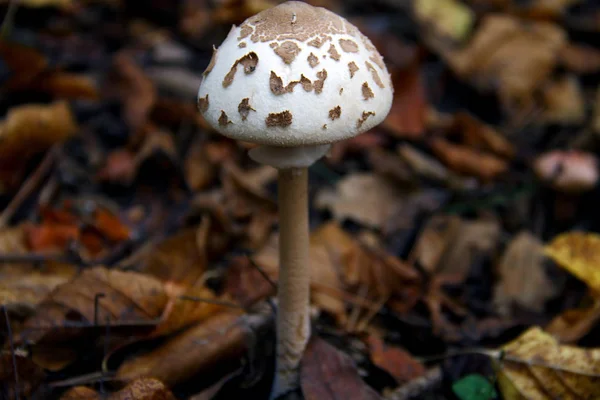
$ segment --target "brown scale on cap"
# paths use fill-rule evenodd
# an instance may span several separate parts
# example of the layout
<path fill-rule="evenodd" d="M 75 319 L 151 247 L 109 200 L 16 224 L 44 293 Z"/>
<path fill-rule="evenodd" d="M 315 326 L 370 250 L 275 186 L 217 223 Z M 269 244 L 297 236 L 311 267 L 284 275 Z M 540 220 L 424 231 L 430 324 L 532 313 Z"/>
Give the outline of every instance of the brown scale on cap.
<path fill-rule="evenodd" d="M 270 89 L 273 94 L 278 95 L 282 95 L 288 93 L 292 93 L 296 85 L 302 81 L 294 81 L 290 82 L 287 86 L 284 86 L 283 81 L 274 71 L 271 71 L 269 82 L 270 84 Z"/>
<path fill-rule="evenodd" d="M 341 56 L 335 47 L 334 44 L 331 44 L 329 48 L 328 52 L 331 58 L 337 61 L 341 60 Z"/>
<path fill-rule="evenodd" d="M 367 82 L 364 82 L 362 86 L 362 93 L 364 100 L 368 100 L 370 98 L 374 98 L 374 94 Z"/>
<path fill-rule="evenodd" d="M 219 125 L 222 126 L 227 126 L 227 125 L 232 123 L 229 119 L 227 115 L 224 110 L 221 110 L 221 114 L 218 120 Z"/>
<path fill-rule="evenodd" d="M 309 92 L 313 89 L 313 85 L 310 79 L 306 78 L 303 74 L 301 76 L 300 83 L 305 91 L 308 92 Z"/>
<path fill-rule="evenodd" d="M 325 81 L 327 78 L 327 70 L 323 69 L 322 71 L 318 72 L 317 73 L 317 78 L 318 78 L 313 84 L 313 88 L 314 86 L 315 93 L 319 94 L 322 92 L 324 85 Z"/>
<path fill-rule="evenodd" d="M 327 124 L 324 124 L 322 127 L 323 130 L 326 130 L 327 128 Z"/>
<path fill-rule="evenodd" d="M 343 18 L 326 9 L 313 7 L 302 2 L 288 2 L 261 12 L 245 21 L 241 26 L 239 40 L 249 37 L 254 42 L 263 42 L 291 40 L 296 40 L 302 42 L 317 38 L 325 42 L 328 35 L 337 34 L 349 34 L 353 36 L 358 36 L 357 29 L 345 23 Z"/>
<path fill-rule="evenodd" d="M 366 120 L 371 116 L 375 116 L 375 113 L 370 111 L 369 112 L 365 111 L 364 113 L 363 111 L 361 118 L 358 119 L 357 124 L 357 128 L 360 129 Z"/>
<path fill-rule="evenodd" d="M 213 52 L 211 58 L 207 67 L 203 74 L 205 77 L 212 71 L 214 67 L 216 62 L 217 52 L 218 52 L 217 48 L 213 46 Z"/>
<path fill-rule="evenodd" d="M 244 42 L 240 42 L 238 45 L 239 48 L 244 48 L 246 47 L 246 43 Z"/>
<path fill-rule="evenodd" d="M 385 87 L 378 73 L 371 63 L 367 62 L 369 61 L 365 61 L 365 64 L 368 70 L 371 71 L 371 72 L 373 79 L 377 85 L 378 86 L 381 88 L 385 88 Z"/>
<path fill-rule="evenodd" d="M 241 116 L 243 122 L 244 121 L 246 120 L 251 110 L 252 111 L 257 111 L 249 105 L 249 98 L 244 98 L 240 103 L 238 106 L 238 111 Z"/>
<path fill-rule="evenodd" d="M 277 46 L 274 49 L 275 53 L 283 60 L 285 64 L 290 64 L 294 61 L 296 56 L 300 53 L 301 49 L 295 42 L 287 41 Z"/>
<path fill-rule="evenodd" d="M 370 60 L 378 66 L 381 70 L 385 70 L 385 65 L 382 58 L 380 54 L 376 54 L 369 57 Z"/>
<path fill-rule="evenodd" d="M 208 109 L 209 103 L 209 96 L 208 94 L 203 98 L 198 98 L 198 100 L 197 104 L 198 108 L 201 113 L 205 113 Z"/>
<path fill-rule="evenodd" d="M 236 72 L 239 64 L 243 65 L 244 71 L 246 75 L 250 74 L 255 71 L 259 59 L 255 52 L 250 52 L 241 58 L 237 60 L 232 66 L 230 70 L 226 75 L 224 79 L 222 84 L 225 89 L 232 84 Z"/>
<path fill-rule="evenodd" d="M 351 40 L 344 39 L 340 39 L 339 42 L 340 46 L 344 52 L 351 53 L 358 53 L 359 51 L 358 45 L 353 41 Z"/>
<path fill-rule="evenodd" d="M 341 107 L 338 105 L 329 111 L 329 117 L 332 121 L 333 120 L 340 118 L 341 114 Z"/>
<path fill-rule="evenodd" d="M 341 95 L 342 95 L 344 88 L 340 88 L 339 93 Z"/>
<path fill-rule="evenodd" d="M 317 49 L 322 47 L 322 46 L 327 40 L 331 40 L 331 37 L 328 36 L 324 38 L 320 37 L 315 38 L 307 43 L 310 46 L 317 48 Z"/>
<path fill-rule="evenodd" d="M 265 120 L 267 127 L 286 127 L 291 125 L 293 116 L 289 110 L 278 113 L 270 113 Z"/>
<path fill-rule="evenodd" d="M 359 70 L 359 68 L 354 61 L 353 61 L 348 64 L 348 65 L 350 73 L 350 77 L 353 78 L 355 73 Z"/>
<path fill-rule="evenodd" d="M 319 63 L 319 61 L 317 57 L 311 52 L 307 59 L 308 62 L 311 67 L 312 68 L 316 67 Z"/>

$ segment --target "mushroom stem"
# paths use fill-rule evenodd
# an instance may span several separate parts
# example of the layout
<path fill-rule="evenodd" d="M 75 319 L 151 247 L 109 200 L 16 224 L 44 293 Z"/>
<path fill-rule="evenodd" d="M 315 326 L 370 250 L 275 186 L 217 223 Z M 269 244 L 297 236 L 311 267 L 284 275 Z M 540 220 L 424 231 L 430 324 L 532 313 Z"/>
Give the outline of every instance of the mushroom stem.
<path fill-rule="evenodd" d="M 310 334 L 309 301 L 310 272 L 309 263 L 308 189 L 308 168 L 296 168 L 280 169 L 278 176 L 278 188 L 280 239 L 280 269 L 278 283 L 277 347 L 276 374 L 272 394 L 273 398 L 298 388 L 300 383 L 299 374 L 299 365 Z"/>

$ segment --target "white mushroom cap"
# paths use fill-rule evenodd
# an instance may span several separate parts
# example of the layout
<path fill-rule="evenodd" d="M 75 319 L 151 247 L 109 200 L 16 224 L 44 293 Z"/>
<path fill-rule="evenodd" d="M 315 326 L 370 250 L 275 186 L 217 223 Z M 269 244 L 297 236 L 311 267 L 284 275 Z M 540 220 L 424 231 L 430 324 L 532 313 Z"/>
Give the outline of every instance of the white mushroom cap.
<path fill-rule="evenodd" d="M 355 136 L 382 122 L 390 110 L 393 94 L 391 79 L 381 56 L 368 38 L 361 34 L 356 27 L 343 18 L 325 9 L 296 1 L 289 1 L 251 17 L 238 27 L 234 26 L 220 48 L 215 50 L 198 92 L 198 106 L 208 123 L 224 135 L 236 139 L 266 145 L 283 147 L 306 146 L 331 143 Z"/>

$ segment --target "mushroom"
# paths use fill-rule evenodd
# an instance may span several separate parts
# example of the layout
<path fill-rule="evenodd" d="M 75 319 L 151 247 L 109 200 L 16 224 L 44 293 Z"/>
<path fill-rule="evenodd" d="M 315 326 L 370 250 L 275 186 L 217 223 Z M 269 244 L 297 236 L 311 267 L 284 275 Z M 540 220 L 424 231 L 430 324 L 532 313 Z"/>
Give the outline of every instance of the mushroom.
<path fill-rule="evenodd" d="M 277 346 L 276 373 L 272 396 L 276 397 L 297 388 L 299 384 L 299 364 L 310 334 L 309 305 L 308 167 L 328 152 L 331 143 L 355 136 L 381 123 L 389 112 L 393 97 L 393 87 L 382 57 L 367 37 L 345 19 L 325 9 L 297 1 L 289 1 L 264 11 L 233 27 L 220 47 L 214 50 L 198 92 L 198 108 L 208 123 L 225 136 L 259 145 L 248 152 L 255 161 L 278 168 L 278 187 L 280 246 L 280 269 L 278 285 Z"/>

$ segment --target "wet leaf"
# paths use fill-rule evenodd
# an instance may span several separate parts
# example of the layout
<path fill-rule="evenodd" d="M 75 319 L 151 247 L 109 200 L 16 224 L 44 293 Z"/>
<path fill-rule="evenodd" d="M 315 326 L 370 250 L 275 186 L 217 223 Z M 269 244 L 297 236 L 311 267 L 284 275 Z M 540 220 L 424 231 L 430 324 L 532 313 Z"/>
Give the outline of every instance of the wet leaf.
<path fill-rule="evenodd" d="M 452 69 L 462 78 L 482 89 L 491 91 L 497 88 L 497 92 L 504 105 L 508 108 L 530 104 L 533 100 L 532 95 L 548 77 L 558 60 L 559 52 L 566 42 L 565 32 L 559 27 L 547 22 L 523 22 L 514 17 L 500 14 L 491 14 L 484 17 L 478 29 L 466 47 L 458 50 L 440 49 Z"/>
<path fill-rule="evenodd" d="M 370 227 L 380 228 L 395 211 L 396 207 L 403 197 L 403 192 L 390 183 L 389 179 L 366 173 L 347 175 L 337 183 L 335 191 L 327 189 L 318 193 L 316 201 L 316 207 L 330 209 L 336 220 L 341 221 L 348 218 Z"/>
<path fill-rule="evenodd" d="M 596 268 L 600 260 L 600 235 L 595 233 L 575 232 L 566 232 L 554 238 L 545 246 L 544 253 L 560 266 L 587 284 L 589 288 L 597 292 L 600 291 L 600 269 Z"/>
<path fill-rule="evenodd" d="M 497 398 L 497 393 L 492 383 L 484 377 L 478 374 L 473 374 L 463 377 L 452 385 L 452 390 L 457 397 L 461 400 L 488 400 Z"/>
<path fill-rule="evenodd" d="M 493 180 L 508 170 L 508 165 L 506 161 L 491 154 L 478 151 L 465 146 L 457 145 L 439 137 L 433 139 L 429 142 L 433 153 L 445 163 L 450 168 L 458 173 L 476 177 L 487 183 Z"/>
<path fill-rule="evenodd" d="M 544 266 L 545 258 L 543 252 L 544 248 L 543 243 L 529 232 L 523 231 L 515 236 L 509 244 L 498 266 L 499 279 L 494 289 L 494 304 L 500 313 L 504 315 L 510 315 L 510 308 L 515 305 L 536 312 L 542 312 L 546 301 L 552 298 L 556 291 L 553 283 L 546 274 Z"/>
<path fill-rule="evenodd" d="M 385 344 L 381 338 L 371 333 L 367 340 L 371 354 L 371 358 L 374 364 L 387 372 L 394 377 L 399 385 L 411 381 L 424 375 L 426 371 L 425 367 L 411 356 L 408 352 L 398 347 Z"/>
<path fill-rule="evenodd" d="M 153 377 L 170 386 L 181 382 L 213 367 L 219 363 L 237 359 L 245 352 L 248 329 L 239 313 L 228 312 L 216 315 L 204 322 L 175 336 L 168 340 L 161 346 L 145 354 L 139 355 L 124 362 L 117 371 L 116 375 L 119 379 L 132 380 L 144 377 Z"/>
<path fill-rule="evenodd" d="M 377 393 L 362 381 L 352 359 L 323 340 L 314 335 L 310 339 L 301 364 L 301 386 L 303 394 L 306 400 L 368 400 L 381 398 Z"/>
<path fill-rule="evenodd" d="M 532 327 L 516 339 L 503 347 L 504 355 L 503 360 L 495 363 L 498 370 L 498 384 L 505 398 L 509 400 L 526 398 L 547 399 L 549 394 L 564 398 L 593 398 L 600 390 L 600 362 L 600 349 L 594 348 L 587 349 L 559 344 L 555 339 L 537 327 Z"/>
<path fill-rule="evenodd" d="M 128 324 L 154 323 L 160 318 L 167 303 L 168 299 L 161 282 L 149 276 L 134 272 L 125 272 L 117 270 L 108 270 L 103 267 L 95 267 L 84 271 L 69 282 L 59 286 L 41 303 L 33 316 L 26 320 L 22 338 L 34 343 L 43 339 L 48 342 L 64 341 L 82 334 L 82 329 L 58 329 L 73 321 L 93 326 L 96 320 L 99 326 L 104 326 L 108 321 L 111 325 Z M 95 311 L 95 296 L 99 294 L 104 294 L 98 300 L 97 315 Z"/>

